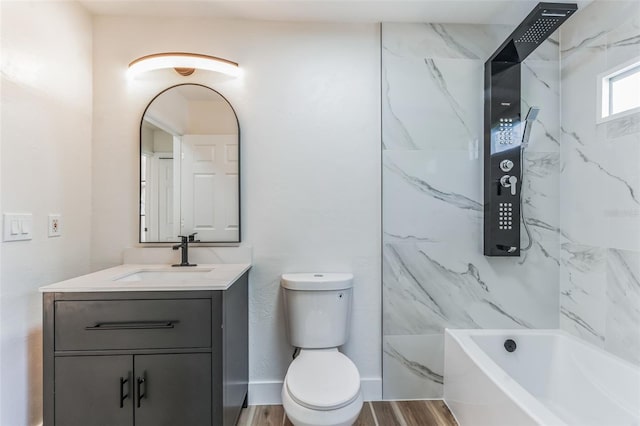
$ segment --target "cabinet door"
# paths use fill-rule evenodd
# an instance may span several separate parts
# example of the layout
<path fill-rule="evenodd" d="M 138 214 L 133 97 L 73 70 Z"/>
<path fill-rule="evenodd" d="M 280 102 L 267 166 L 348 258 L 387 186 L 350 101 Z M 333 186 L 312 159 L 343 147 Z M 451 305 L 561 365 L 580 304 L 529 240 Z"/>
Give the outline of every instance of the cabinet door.
<path fill-rule="evenodd" d="M 55 425 L 62 426 L 133 426 L 133 358 L 129 354 L 120 356 L 82 356 L 56 357 L 54 382 L 55 396 Z"/>
<path fill-rule="evenodd" d="M 135 426 L 200 426 L 212 424 L 211 371 L 211 353 L 198 353 L 196 354 L 176 354 L 138 355 L 134 356 L 135 414 Z"/>

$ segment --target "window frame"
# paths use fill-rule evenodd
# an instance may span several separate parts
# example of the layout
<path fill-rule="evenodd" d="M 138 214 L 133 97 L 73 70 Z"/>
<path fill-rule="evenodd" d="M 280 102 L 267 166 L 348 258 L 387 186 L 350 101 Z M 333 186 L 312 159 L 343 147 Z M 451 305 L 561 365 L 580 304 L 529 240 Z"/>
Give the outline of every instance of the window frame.
<path fill-rule="evenodd" d="M 612 84 L 617 80 L 627 77 L 632 74 L 640 73 L 640 55 L 631 60 L 626 62 L 598 75 L 597 80 L 597 96 L 596 121 L 598 124 L 610 121 L 640 112 L 640 104 L 636 107 L 613 114 L 609 112 L 613 110 L 612 100 L 613 101 L 612 92 Z"/>

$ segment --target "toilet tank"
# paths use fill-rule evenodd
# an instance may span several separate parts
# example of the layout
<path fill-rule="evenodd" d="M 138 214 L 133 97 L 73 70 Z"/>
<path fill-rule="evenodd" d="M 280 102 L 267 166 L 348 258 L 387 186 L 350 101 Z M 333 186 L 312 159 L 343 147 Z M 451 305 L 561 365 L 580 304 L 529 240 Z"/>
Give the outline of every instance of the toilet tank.
<path fill-rule="evenodd" d="M 353 275 L 349 273 L 298 273 L 282 275 L 281 286 L 283 290 L 286 326 L 289 340 L 293 346 L 303 348 L 331 348 L 341 346 L 347 341 L 349 332 L 351 315 Z"/>

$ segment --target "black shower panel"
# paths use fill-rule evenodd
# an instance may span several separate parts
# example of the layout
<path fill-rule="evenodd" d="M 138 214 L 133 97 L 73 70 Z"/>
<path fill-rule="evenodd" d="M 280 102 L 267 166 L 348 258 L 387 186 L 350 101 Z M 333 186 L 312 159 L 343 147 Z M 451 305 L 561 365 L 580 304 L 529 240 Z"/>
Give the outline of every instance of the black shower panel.
<path fill-rule="evenodd" d="M 521 112 L 521 62 L 528 56 L 577 9 L 577 4 L 559 3 L 539 3 L 485 64 L 484 147 L 484 254 L 488 256 L 520 256 L 520 232 L 522 173 L 521 157 L 523 126 Z"/>
<path fill-rule="evenodd" d="M 485 247 L 485 255 L 494 256 L 520 256 L 520 205 L 519 200 L 521 187 L 520 140 L 521 131 L 520 90 L 520 63 L 490 63 L 485 68 L 486 84 L 493 89 L 493 95 L 485 99 L 485 106 L 484 187 L 485 201 L 484 205 Z"/>

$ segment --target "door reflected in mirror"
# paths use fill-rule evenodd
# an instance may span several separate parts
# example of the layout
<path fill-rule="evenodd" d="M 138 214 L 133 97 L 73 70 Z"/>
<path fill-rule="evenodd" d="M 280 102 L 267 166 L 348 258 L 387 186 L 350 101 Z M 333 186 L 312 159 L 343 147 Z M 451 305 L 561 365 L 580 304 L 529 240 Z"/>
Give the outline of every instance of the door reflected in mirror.
<path fill-rule="evenodd" d="M 146 108 L 140 127 L 140 242 L 179 242 L 179 236 L 197 233 L 196 238 L 202 242 L 240 242 L 239 191 L 239 126 L 234 110 L 226 99 L 213 89 L 195 84 L 184 84 L 169 88 L 155 97 Z"/>

